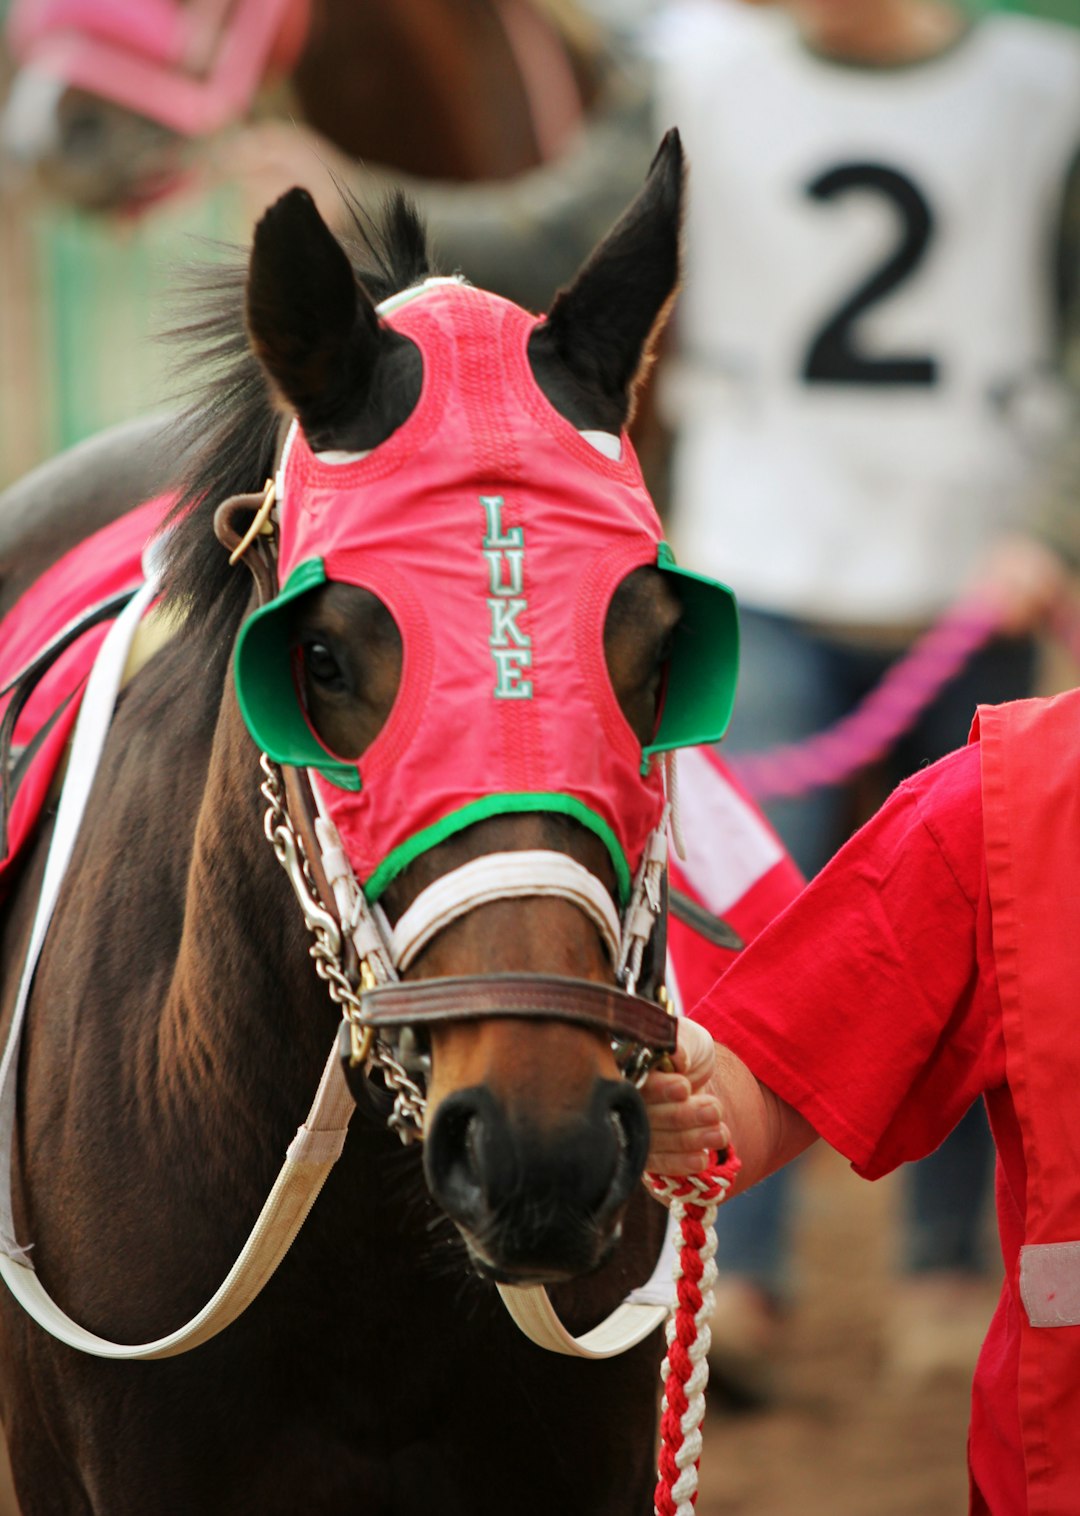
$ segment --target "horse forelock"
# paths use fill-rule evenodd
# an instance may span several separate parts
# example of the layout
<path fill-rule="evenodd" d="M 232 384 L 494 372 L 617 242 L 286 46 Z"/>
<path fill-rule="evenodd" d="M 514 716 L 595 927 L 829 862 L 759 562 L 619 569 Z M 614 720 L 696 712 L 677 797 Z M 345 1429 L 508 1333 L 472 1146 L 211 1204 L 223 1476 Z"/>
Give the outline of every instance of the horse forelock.
<path fill-rule="evenodd" d="M 251 590 L 247 575 L 233 570 L 212 529 L 216 506 L 232 495 L 259 491 L 273 471 L 285 418 L 249 342 L 245 322 L 247 250 L 228 247 L 219 261 L 197 265 L 181 274 L 182 300 L 189 314 L 167 335 L 181 350 L 176 372 L 188 401 L 175 424 L 175 447 L 186 460 L 177 501 L 167 520 L 170 536 L 165 561 L 165 599 L 188 629 L 220 637 L 236 629 Z M 414 205 L 400 192 L 391 193 L 373 215 L 343 189 L 342 194 L 351 222 L 351 232 L 342 239 L 358 281 L 376 303 L 434 273 L 428 248 L 426 229 Z"/>

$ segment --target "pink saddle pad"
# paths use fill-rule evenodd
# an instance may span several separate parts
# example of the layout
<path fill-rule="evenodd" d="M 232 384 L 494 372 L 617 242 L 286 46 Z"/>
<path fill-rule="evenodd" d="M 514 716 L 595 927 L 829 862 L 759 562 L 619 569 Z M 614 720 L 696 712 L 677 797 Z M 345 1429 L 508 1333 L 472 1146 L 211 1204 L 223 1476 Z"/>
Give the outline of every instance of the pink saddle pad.
<path fill-rule="evenodd" d="M 172 495 L 159 497 L 136 508 L 74 547 L 27 589 L 0 623 L 0 689 L 7 685 L 66 628 L 89 609 L 125 591 L 137 589 L 143 581 L 142 553 L 175 501 Z M 105 620 L 89 628 L 60 654 L 41 679 L 17 720 L 13 744 L 20 748 L 29 745 L 55 717 L 19 783 L 8 817 L 7 851 L 0 863 L 0 900 L 6 894 L 12 870 L 37 823 L 76 718 L 86 678 L 112 621 Z M 0 717 L 6 709 L 12 695 L 0 696 Z"/>

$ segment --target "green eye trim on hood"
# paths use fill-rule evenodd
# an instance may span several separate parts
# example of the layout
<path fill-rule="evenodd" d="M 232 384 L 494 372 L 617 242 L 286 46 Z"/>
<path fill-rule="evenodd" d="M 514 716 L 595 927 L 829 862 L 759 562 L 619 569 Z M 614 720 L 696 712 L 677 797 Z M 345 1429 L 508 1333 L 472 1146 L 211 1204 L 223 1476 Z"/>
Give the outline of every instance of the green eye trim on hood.
<path fill-rule="evenodd" d="M 736 598 L 727 585 L 678 567 L 668 543 L 659 544 L 656 566 L 670 579 L 684 611 L 676 629 L 661 720 L 654 741 L 643 750 L 645 763 L 653 754 L 681 747 L 716 743 L 727 731 L 734 706 L 739 664 L 739 628 Z"/>
<path fill-rule="evenodd" d="M 289 604 L 327 581 L 322 558 L 306 560 L 297 565 L 274 600 L 254 611 L 240 629 L 235 652 L 235 679 L 240 710 L 255 741 L 275 763 L 314 768 L 341 788 L 359 792 L 361 785 L 357 764 L 335 760 L 320 743 L 308 723 L 294 683 Z"/>
<path fill-rule="evenodd" d="M 739 662 L 738 614 L 734 595 L 726 585 L 678 567 L 667 543 L 659 544 L 656 566 L 670 579 L 684 610 L 675 632 L 663 711 L 655 739 L 643 751 L 643 767 L 655 753 L 719 741 L 728 728 L 734 704 Z M 299 563 L 274 600 L 256 610 L 241 627 L 235 654 L 235 676 L 240 710 L 255 741 L 277 763 L 314 768 L 339 787 L 358 792 L 362 785 L 356 764 L 333 759 L 311 730 L 296 691 L 293 675 L 289 604 L 328 581 L 322 558 Z"/>

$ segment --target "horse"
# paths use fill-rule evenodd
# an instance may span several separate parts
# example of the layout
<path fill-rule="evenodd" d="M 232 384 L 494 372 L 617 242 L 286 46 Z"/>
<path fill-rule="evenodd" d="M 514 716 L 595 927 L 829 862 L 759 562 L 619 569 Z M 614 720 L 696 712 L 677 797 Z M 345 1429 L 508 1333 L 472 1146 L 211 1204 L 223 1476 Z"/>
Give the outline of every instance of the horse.
<path fill-rule="evenodd" d="M 370 502 L 438 429 L 440 406 L 472 403 L 427 381 L 445 362 L 480 394 L 491 343 L 434 336 L 436 311 L 474 306 L 490 322 L 493 297 L 431 281 L 422 225 L 400 197 L 347 250 L 297 189 L 260 221 L 246 268 L 218 271 L 192 329 L 223 366 L 189 410 L 175 445 L 185 484 L 165 541 L 162 639 L 123 687 L 29 996 L 12 1158 L 14 1229 L 51 1295 L 92 1332 L 138 1343 L 193 1315 L 229 1268 L 324 1066 L 339 1017 L 311 966 L 305 922 L 263 831 L 263 792 L 281 812 L 274 757 L 260 770 L 259 743 L 311 744 L 347 859 L 373 880 L 352 820 L 370 804 L 375 831 L 398 823 L 377 790 L 426 817 L 469 732 L 483 730 L 497 701 L 431 683 L 440 624 L 424 643 L 424 598 L 394 566 L 424 501 L 451 499 L 455 480 L 434 474 L 401 496 L 384 590 L 366 589 L 364 567 L 268 584 L 319 512 L 303 478 L 368 479 Z M 0 1305 L 0 1404 L 23 1514 L 223 1513 L 401 1516 L 565 1509 L 614 1516 L 650 1508 L 659 1350 L 655 1335 L 613 1362 L 542 1354 L 513 1327 L 493 1287 L 546 1284 L 571 1332 L 589 1328 L 652 1269 L 664 1216 L 639 1185 L 648 1124 L 632 1078 L 643 1066 L 622 1006 L 637 997 L 616 986 L 608 922 L 627 862 L 581 804 L 488 795 L 386 868 L 378 905 L 394 934 L 442 882 L 498 863 L 517 881 L 429 924 L 399 982 L 365 988 L 364 964 L 343 960 L 340 993 L 363 1012 L 347 1022 L 345 1070 L 359 1113 L 310 1217 L 263 1291 L 227 1329 L 187 1354 L 125 1364 L 72 1349 L 40 1329 L 5 1290 Z M 580 587 L 594 636 L 567 622 L 539 647 L 546 592 L 533 528 L 513 519 L 512 497 L 531 489 L 526 418 L 603 488 L 639 500 L 633 451 L 595 453 L 596 433 L 618 437 L 677 281 L 683 155 L 669 133 L 637 198 L 539 323 L 497 301 L 521 341 L 501 420 L 478 417 L 473 464 L 487 480 L 473 504 L 479 593 L 495 599 L 488 656 L 506 742 L 542 788 L 546 771 L 624 761 L 622 789 L 640 830 L 658 819 L 657 735 L 686 702 L 673 655 L 704 583 L 613 535 Z M 526 700 L 574 646 L 602 686 L 597 713 L 545 756 L 521 743 Z M 4 1020 L 10 1019 L 50 840 L 47 815 L 14 870 L 0 933 Z M 401 712 L 432 713 L 443 700 L 444 741 L 413 786 Z M 424 1141 L 403 1146 L 385 1124 L 394 1068 L 401 1077 Z M 520 879 L 534 852 L 591 881 L 540 895 Z M 410 543 L 432 557 L 431 605 L 469 596 L 442 559 L 438 532 Z M 534 486 L 569 534 L 593 530 L 546 476 Z M 275 500 L 264 479 L 285 479 L 275 550 L 256 528 Z M 316 870 L 298 891 L 318 918 L 333 890 Z M 51 522 L 55 555 L 81 541 L 73 520 L 56 511 Z M 372 1080 L 372 1046 L 395 1055 Z M 120 496 L 144 482 L 135 462 Z"/>
<path fill-rule="evenodd" d="M 239 0 L 111 0 L 108 5 L 67 0 L 15 0 L 8 28 L 11 51 L 20 65 L 0 127 L 0 143 L 56 196 L 86 209 L 109 210 L 146 204 L 180 182 L 196 144 L 243 120 L 287 78 L 288 109 L 349 157 L 382 163 L 425 179 L 498 180 L 553 158 L 572 135 L 600 86 L 599 50 L 590 25 L 568 0 L 482 0 L 464 7 L 439 0 Z"/>

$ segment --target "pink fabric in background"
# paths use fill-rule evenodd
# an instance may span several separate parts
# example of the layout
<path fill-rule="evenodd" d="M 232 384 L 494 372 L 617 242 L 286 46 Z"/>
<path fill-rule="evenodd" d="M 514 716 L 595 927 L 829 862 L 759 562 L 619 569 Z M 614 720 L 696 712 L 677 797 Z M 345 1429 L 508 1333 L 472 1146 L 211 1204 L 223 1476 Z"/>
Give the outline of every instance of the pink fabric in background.
<path fill-rule="evenodd" d="M 23 61 L 43 39 L 63 33 L 76 33 L 90 36 L 163 63 L 181 63 L 184 58 L 186 25 L 182 7 L 173 0 L 15 0 L 8 22 L 8 37 L 12 53 Z"/>
<path fill-rule="evenodd" d="M 195 138 L 215 132 L 244 116 L 268 72 L 289 73 L 300 55 L 310 27 L 310 0 L 237 0 L 222 21 L 217 3 L 179 5 L 175 0 L 17 0 L 7 23 L 7 42 L 19 63 L 164 125 L 183 137 Z"/>

